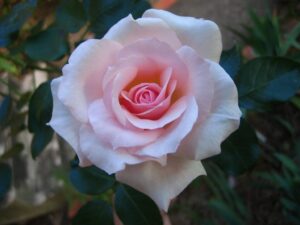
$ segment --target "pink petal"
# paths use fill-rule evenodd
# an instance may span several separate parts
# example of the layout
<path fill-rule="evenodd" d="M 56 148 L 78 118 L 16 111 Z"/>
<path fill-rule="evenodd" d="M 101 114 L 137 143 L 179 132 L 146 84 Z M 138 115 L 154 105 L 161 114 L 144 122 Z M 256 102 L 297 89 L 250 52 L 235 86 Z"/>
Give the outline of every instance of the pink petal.
<path fill-rule="evenodd" d="M 180 96 L 186 93 L 189 88 L 188 85 L 190 85 L 186 81 L 188 74 L 187 69 L 185 65 L 173 49 L 172 49 L 166 44 L 155 39 L 141 39 L 130 45 L 124 47 L 120 52 L 119 56 L 119 60 L 125 59 L 132 56 L 144 58 L 149 59 L 143 61 L 143 64 L 139 64 L 138 69 L 139 73 L 136 79 L 142 81 L 138 83 L 147 82 L 151 82 L 147 79 L 153 79 L 157 77 L 159 83 L 159 77 L 155 76 L 155 73 L 150 74 L 147 70 L 142 72 L 144 65 L 149 71 L 148 67 L 152 69 L 152 71 L 160 74 L 164 71 L 169 68 L 172 70 L 172 80 L 177 80 L 177 86 L 176 90 Z"/>
<path fill-rule="evenodd" d="M 219 61 L 222 49 L 222 42 L 221 35 L 220 31 L 218 27 L 214 22 L 207 20 L 190 17 L 179 16 L 163 10 L 149 9 L 144 13 L 143 18 L 159 18 L 166 22 L 176 33 L 179 39 L 183 45 L 187 45 L 191 47 L 196 50 L 201 57 L 209 59 L 217 62 Z"/>
<path fill-rule="evenodd" d="M 84 155 L 89 159 L 92 164 L 99 168 L 103 169 L 105 171 L 109 174 L 115 173 L 124 169 L 126 164 L 136 164 L 144 161 L 144 160 L 127 153 L 126 151 L 113 150 L 109 145 L 101 141 L 96 135 L 92 129 L 88 126 L 82 126 L 80 130 L 80 146 Z"/>
<path fill-rule="evenodd" d="M 168 109 L 170 105 L 173 92 L 175 91 L 176 85 L 176 81 L 172 81 L 170 85 L 170 92 L 168 96 L 157 105 L 143 112 L 136 114 L 135 115 L 142 119 L 156 120 L 160 119 L 163 115 Z"/>
<path fill-rule="evenodd" d="M 70 144 L 76 153 L 78 157 L 80 162 L 80 166 L 87 166 L 91 165 L 90 161 L 85 157 L 80 148 L 79 143 L 79 131 L 81 123 L 75 119 L 69 111 L 68 108 L 63 105 L 57 97 L 57 93 L 58 89 L 61 84 L 62 79 L 61 77 L 52 80 L 51 84 L 51 88 L 53 99 L 53 110 L 52 117 L 49 123 L 48 123 L 55 131 L 57 133 Z"/>
<path fill-rule="evenodd" d="M 121 95 L 124 99 L 124 101 L 127 107 L 126 107 L 130 112 L 137 113 L 141 113 L 152 108 L 157 105 L 165 99 L 167 94 L 169 95 L 169 96 L 173 94 L 174 90 L 172 86 L 172 89 L 167 91 L 168 86 L 170 86 L 169 83 L 171 78 L 172 70 L 171 68 L 167 68 L 163 73 L 161 76 L 161 81 L 162 89 L 161 87 L 159 91 L 160 91 L 158 96 L 157 96 L 156 100 L 149 104 L 138 104 L 131 100 L 133 97 L 135 89 L 139 86 L 146 85 L 143 83 L 141 84 L 136 86 L 129 91 L 129 93 L 122 91 Z"/>
<path fill-rule="evenodd" d="M 116 176 L 117 180 L 126 184 L 144 193 L 153 199 L 159 208 L 167 212 L 169 207 L 170 201 L 183 191 L 190 182 L 200 175 L 206 175 L 205 170 L 200 161 L 185 160 L 180 158 L 169 156 L 166 166 L 162 166 L 155 162 L 147 162 L 132 166 L 126 166 L 126 169 L 117 173 Z"/>
<path fill-rule="evenodd" d="M 116 117 L 120 123 L 124 126 L 126 125 L 127 121 L 126 117 L 124 112 L 127 111 L 121 107 L 119 100 L 119 97 L 122 90 L 132 81 L 133 81 L 136 76 L 137 72 L 137 68 L 131 67 L 122 67 L 124 68 L 119 68 L 121 69 L 117 71 L 117 75 L 114 75 L 114 79 L 109 82 L 106 86 L 104 92 L 104 102 L 107 108 L 109 108 Z"/>
<path fill-rule="evenodd" d="M 160 137 L 154 142 L 142 148 L 136 153 L 142 156 L 151 156 L 157 158 L 167 154 L 176 152 L 181 142 L 192 129 L 197 119 L 198 115 L 198 109 L 197 104 L 194 98 L 190 97 L 187 102 L 187 107 L 185 111 L 182 116 L 170 125 L 169 127 L 165 128 L 164 133 L 162 133 Z"/>
<path fill-rule="evenodd" d="M 126 118 L 134 127 L 142 129 L 148 129 L 150 130 L 162 128 L 166 125 L 174 121 L 180 117 L 186 109 L 187 107 L 187 101 L 188 101 L 186 97 L 181 98 L 171 105 L 167 112 L 160 118 L 156 120 L 145 119 L 141 119 L 125 110 L 125 114 Z"/>
<path fill-rule="evenodd" d="M 205 61 L 210 64 L 209 72 L 214 80 L 214 96 L 208 117 L 203 121 L 198 121 L 195 126 L 192 132 L 185 138 L 180 147 L 178 153 L 183 156 L 198 160 L 206 158 L 221 152 L 220 146 L 223 141 L 233 132 L 239 127 L 241 112 L 238 106 L 238 98 L 236 86 L 230 77 L 221 67 L 221 66 L 211 61 Z"/>
<path fill-rule="evenodd" d="M 90 105 L 89 110 L 89 117 L 90 123 L 93 129 L 97 135 L 102 141 L 107 143 L 111 145 L 114 150 L 121 147 L 136 147 L 148 144 L 156 140 L 159 136 L 161 134 L 160 130 L 147 131 L 136 129 L 135 130 L 128 128 L 123 127 L 116 119 L 112 113 L 108 111 L 103 102 L 103 100 L 96 100 Z"/>
<path fill-rule="evenodd" d="M 130 14 L 129 16 L 121 20 L 110 29 L 104 37 L 104 38 L 116 41 L 125 46 L 135 42 L 137 40 L 148 38 L 155 38 L 161 41 L 166 43 L 175 50 L 181 46 L 181 44 L 175 33 L 163 20 L 155 18 L 143 18 L 134 20 Z"/>
<path fill-rule="evenodd" d="M 88 40 L 79 45 L 72 54 L 69 60 L 69 63 L 63 67 L 63 79 L 58 91 L 58 97 L 71 111 L 71 112 L 76 118 L 82 122 L 87 122 L 88 118 L 87 113 L 87 107 L 89 103 L 97 98 L 101 97 L 103 93 L 101 88 L 103 77 L 109 65 L 113 64 L 117 54 L 122 47 L 121 45 L 116 42 L 101 39 L 103 40 Z"/>
<path fill-rule="evenodd" d="M 187 46 L 184 46 L 178 50 L 177 49 L 177 53 L 185 64 L 189 72 L 189 77 L 188 79 L 191 84 L 191 93 L 195 96 L 199 109 L 199 113 L 201 118 L 197 118 L 201 120 L 206 117 L 210 111 L 213 100 L 214 94 L 214 79 L 210 71 L 210 64 L 206 61 L 201 58 L 196 51 L 191 48 Z"/>

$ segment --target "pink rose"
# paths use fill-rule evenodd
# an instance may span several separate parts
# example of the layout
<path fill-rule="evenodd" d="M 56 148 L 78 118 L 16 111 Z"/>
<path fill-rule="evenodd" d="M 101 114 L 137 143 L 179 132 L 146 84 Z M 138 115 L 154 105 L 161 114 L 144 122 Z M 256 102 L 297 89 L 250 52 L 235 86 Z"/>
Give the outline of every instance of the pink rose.
<path fill-rule="evenodd" d="M 241 113 L 238 107 L 237 91 L 233 81 L 218 63 L 222 48 L 220 31 L 215 23 L 205 20 L 178 16 L 166 11 L 150 9 L 146 11 L 141 19 L 134 20 L 130 14 L 113 26 L 101 40 L 94 39 L 85 41 L 72 53 L 68 64 L 63 67 L 63 76 L 52 81 L 52 88 L 54 107 L 50 126 L 72 146 L 79 158 L 81 166 L 95 165 L 110 174 L 116 173 L 116 179 L 127 184 L 151 197 L 161 209 L 167 211 L 171 199 L 175 198 L 193 179 L 206 173 L 200 160 L 220 153 L 220 143 L 238 128 Z"/>

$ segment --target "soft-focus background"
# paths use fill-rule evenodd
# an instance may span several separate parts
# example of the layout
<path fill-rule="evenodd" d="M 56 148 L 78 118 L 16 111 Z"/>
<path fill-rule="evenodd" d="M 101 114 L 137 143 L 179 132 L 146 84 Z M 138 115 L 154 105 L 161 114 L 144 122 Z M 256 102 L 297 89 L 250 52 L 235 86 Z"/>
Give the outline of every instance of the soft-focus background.
<path fill-rule="evenodd" d="M 221 224 L 238 225 L 279 225 L 300 224 L 300 96 L 299 92 L 300 80 L 299 76 L 300 48 L 300 0 L 292 0 L 151 0 L 152 7 L 166 9 L 181 15 L 199 17 L 213 20 L 221 27 L 224 49 L 232 49 L 223 53 L 221 66 L 247 62 L 257 57 L 272 56 L 285 57 L 289 60 L 284 66 L 292 64 L 295 68 L 289 71 L 298 74 L 293 83 L 283 80 L 284 90 L 274 84 L 270 90 L 282 90 L 283 95 L 293 89 L 293 96 L 261 103 L 256 109 L 243 112 L 247 123 L 243 122 L 241 128 L 243 135 L 236 135 L 223 145 L 224 149 L 233 149 L 232 152 L 222 154 L 223 158 L 209 159 L 204 163 L 209 176 L 196 179 L 173 203 L 170 209 L 170 216 L 173 225 L 217 225 Z M 137 17 L 149 6 L 142 1 L 114 1 L 116 6 L 106 9 L 101 8 L 102 0 L 39 0 L 0 0 L 0 224 L 29 225 L 98 225 L 103 224 L 96 220 L 83 224 L 78 211 L 92 197 L 80 193 L 69 178 L 69 171 L 77 167 L 70 163 L 74 156 L 68 145 L 53 133 L 45 124 L 49 118 L 49 106 L 51 101 L 48 80 L 59 75 L 72 49 L 83 40 L 93 36 L 101 37 L 111 25 L 130 12 Z M 96 198 L 111 201 L 113 193 L 110 191 Z M 225 156 L 233 154 L 234 162 Z M 79 7 L 83 1 L 85 5 L 84 10 Z"/>

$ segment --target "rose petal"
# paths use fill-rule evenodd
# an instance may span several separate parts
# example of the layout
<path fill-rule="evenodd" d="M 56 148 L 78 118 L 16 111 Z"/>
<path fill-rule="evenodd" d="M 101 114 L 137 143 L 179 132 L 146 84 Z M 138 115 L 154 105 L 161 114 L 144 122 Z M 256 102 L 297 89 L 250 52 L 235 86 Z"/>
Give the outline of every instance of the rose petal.
<path fill-rule="evenodd" d="M 104 98 L 104 102 L 107 108 L 109 108 L 123 126 L 125 126 L 127 121 L 124 111 L 127 111 L 121 107 L 119 100 L 119 96 L 121 92 L 136 76 L 137 72 L 137 68 L 131 67 L 125 67 L 120 69 L 115 77 L 106 85 L 103 98 Z"/>
<path fill-rule="evenodd" d="M 72 147 L 76 153 L 78 157 L 80 162 L 80 166 L 87 166 L 91 165 L 90 161 L 84 156 L 80 148 L 78 138 L 79 140 L 79 136 L 78 134 L 80 127 L 80 123 L 73 117 L 69 111 L 60 101 L 57 97 L 57 92 L 60 84 L 61 84 L 62 79 L 61 77 L 59 78 L 53 79 L 51 83 L 51 90 L 53 98 L 53 108 L 52 117 L 49 123 L 48 123 L 55 131 L 57 133 L 69 143 Z"/>
<path fill-rule="evenodd" d="M 155 201 L 159 208 L 167 212 L 171 200 L 184 190 L 188 184 L 200 175 L 206 175 L 205 170 L 200 161 L 185 160 L 175 157 L 169 156 L 167 162 L 166 166 L 161 166 L 160 164 L 153 162 L 147 162 L 132 166 L 126 166 L 126 169 L 117 173 L 116 176 L 117 180 L 124 183 L 129 185 L 151 197 Z"/>
<path fill-rule="evenodd" d="M 125 59 L 131 56 L 146 58 L 149 60 L 142 62 L 148 64 L 139 64 L 137 68 L 139 72 L 137 77 L 134 79 L 143 82 L 149 82 L 147 79 L 155 78 L 155 74 L 144 72 L 140 72 L 144 66 L 152 68 L 152 70 L 157 71 L 160 75 L 165 69 L 172 68 L 172 79 L 177 81 L 177 86 L 176 90 L 182 94 L 180 95 L 185 94 L 188 89 L 188 82 L 186 82 L 188 74 L 187 68 L 175 51 L 166 44 L 156 39 L 143 39 L 137 41 L 133 44 L 124 47 L 120 52 L 119 56 L 119 60 Z M 159 83 L 159 76 L 157 81 Z"/>
<path fill-rule="evenodd" d="M 103 100 L 96 100 L 90 105 L 89 110 L 89 117 L 90 123 L 93 129 L 100 139 L 105 142 L 111 144 L 114 150 L 121 147 L 137 147 L 143 145 L 149 144 L 149 143 L 154 141 L 158 138 L 161 133 L 160 130 L 147 131 L 139 130 L 134 130 L 121 126 L 117 120 L 112 113 L 108 111 L 103 102 Z"/>
<path fill-rule="evenodd" d="M 170 123 L 174 121 L 181 116 L 186 109 L 187 108 L 187 104 L 188 98 L 184 96 L 171 105 L 171 106 L 165 114 L 160 118 L 156 120 L 144 119 L 139 118 L 136 116 L 132 114 L 125 110 L 125 114 L 126 118 L 134 127 L 142 129 L 148 129 L 150 130 L 157 129 L 161 128 Z"/>
<path fill-rule="evenodd" d="M 214 81 L 213 77 L 210 72 L 210 64 L 199 56 L 196 51 L 191 48 L 187 46 L 182 46 L 177 52 L 177 53 L 185 64 L 189 72 L 189 82 L 191 82 L 191 93 L 195 96 L 199 109 L 199 113 L 201 118 L 198 118 L 198 120 L 206 117 L 210 111 L 213 99 L 214 93 Z"/>
<path fill-rule="evenodd" d="M 121 49 L 121 45 L 116 42 L 108 40 L 94 40 L 92 39 L 84 42 L 75 49 L 70 58 L 68 64 L 63 67 L 63 75 L 61 84 L 58 90 L 58 97 L 71 111 L 71 112 L 76 118 L 82 122 L 88 122 L 87 107 L 88 103 L 102 96 L 102 80 L 106 70 L 114 61 L 117 53 Z"/>
<path fill-rule="evenodd" d="M 135 115 L 143 119 L 155 120 L 159 119 L 163 114 L 168 109 L 170 105 L 173 92 L 175 91 L 176 85 L 177 82 L 173 80 L 170 85 L 170 92 L 168 96 L 157 105 L 143 112 L 136 114 Z"/>
<path fill-rule="evenodd" d="M 167 154 L 176 152 L 177 149 L 180 143 L 191 130 L 192 130 L 193 126 L 197 119 L 198 115 L 198 109 L 197 104 L 194 97 L 190 97 L 187 102 L 187 107 L 181 118 L 171 124 L 170 127 L 166 128 L 164 132 L 159 139 L 152 143 L 142 148 L 136 153 L 142 156 L 160 157 Z"/>
<path fill-rule="evenodd" d="M 104 38 L 116 41 L 120 43 L 125 46 L 130 44 L 138 40 L 147 38 L 151 37 L 159 40 L 166 43 L 170 46 L 175 50 L 181 46 L 181 44 L 175 33 L 163 20 L 155 18 L 142 18 L 135 20 L 130 15 L 121 20 L 110 29 L 104 37 Z"/>
<path fill-rule="evenodd" d="M 214 95 L 209 116 L 203 121 L 198 121 L 195 125 L 193 131 L 185 138 L 176 154 L 196 160 L 200 160 L 211 156 L 220 153 L 221 149 L 220 148 L 221 143 L 234 131 L 238 128 L 241 116 L 241 112 L 238 106 L 238 96 L 236 87 L 229 75 L 225 72 L 221 66 L 211 61 L 207 61 L 210 65 L 210 73 L 214 79 Z"/>
<path fill-rule="evenodd" d="M 176 33 L 179 39 L 183 45 L 187 45 L 191 47 L 196 50 L 201 57 L 205 58 L 210 59 L 217 62 L 219 61 L 222 49 L 222 41 L 220 31 L 218 27 L 214 22 L 207 20 L 202 19 L 198 19 L 191 17 L 185 17 L 176 15 L 166 11 L 154 9 L 148 9 L 144 14 L 142 18 L 159 18 L 166 22 Z"/>
<path fill-rule="evenodd" d="M 103 169 L 105 171 L 109 174 L 112 174 L 122 170 L 124 170 L 126 164 L 136 164 L 145 161 L 145 159 L 139 158 L 131 154 L 129 154 L 125 151 L 120 150 L 113 150 L 110 145 L 105 143 L 98 138 L 92 128 L 88 126 L 82 126 L 80 130 L 80 146 L 84 155 L 89 159 L 92 164 L 99 168 Z"/>
<path fill-rule="evenodd" d="M 132 89 L 134 89 L 139 86 L 145 84 L 143 83 L 141 84 L 136 86 L 129 91 L 129 93 L 125 92 L 127 91 L 123 91 L 122 90 L 121 95 L 124 99 L 126 103 L 127 109 L 131 112 L 136 113 L 140 113 L 153 108 L 153 107 L 157 105 L 165 99 L 167 94 L 171 97 L 174 91 L 173 87 L 170 89 L 169 87 L 168 94 L 167 91 L 168 87 L 170 86 L 169 83 L 171 78 L 172 72 L 172 68 L 166 68 L 168 69 L 164 70 L 161 76 L 161 85 L 162 87 L 159 94 L 156 99 L 152 103 L 148 104 L 138 104 L 134 102 L 133 103 L 132 97 L 133 99 L 133 93 L 130 93 L 136 91 Z"/>

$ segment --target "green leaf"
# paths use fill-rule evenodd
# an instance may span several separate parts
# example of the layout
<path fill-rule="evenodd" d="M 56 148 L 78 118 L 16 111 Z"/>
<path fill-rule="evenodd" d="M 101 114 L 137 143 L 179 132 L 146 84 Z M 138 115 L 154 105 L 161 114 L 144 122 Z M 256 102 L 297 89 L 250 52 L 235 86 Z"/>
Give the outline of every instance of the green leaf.
<path fill-rule="evenodd" d="M 218 200 L 211 200 L 208 205 L 208 206 L 220 215 L 222 219 L 223 219 L 228 223 L 226 224 L 234 225 L 238 225 L 247 224 L 247 222 L 242 220 L 239 216 L 239 215 L 234 212 L 230 207 L 223 202 Z"/>
<path fill-rule="evenodd" d="M 236 79 L 239 96 L 239 100 L 242 107 L 249 109 L 258 109 L 267 102 L 276 101 L 286 101 L 295 95 L 300 87 L 300 65 L 299 63 L 286 58 L 278 57 L 262 57 L 253 60 L 242 66 Z"/>
<path fill-rule="evenodd" d="M 10 35 L 14 32 L 18 31 L 26 21 L 31 15 L 36 5 L 36 0 L 27 0 L 29 1 L 22 2 L 15 5 L 10 13 L 1 18 L 0 19 L 0 47 L 4 47 L 10 43 Z"/>
<path fill-rule="evenodd" d="M 68 43 L 66 39 L 66 34 L 64 30 L 60 28 L 52 26 L 46 30 L 43 31 L 31 37 L 26 41 L 25 46 L 25 52 L 28 56 L 34 60 L 40 60 L 51 61 L 59 59 L 67 53 L 69 49 Z"/>
<path fill-rule="evenodd" d="M 29 103 L 28 124 L 28 128 L 30 132 L 34 133 L 34 135 L 31 144 L 31 149 L 32 157 L 35 158 L 42 152 L 51 140 L 53 135 L 53 131 L 51 127 L 46 124 L 51 119 L 53 103 L 50 84 L 51 80 L 43 83 L 36 89 L 31 98 Z"/>
<path fill-rule="evenodd" d="M 17 66 L 11 61 L 5 58 L 0 56 L 0 71 L 4 71 L 12 74 L 18 74 L 19 70 Z"/>
<path fill-rule="evenodd" d="M 77 32 L 84 25 L 86 21 L 86 17 L 82 2 L 78 0 L 64 0 L 62 1 L 61 1 L 56 12 L 56 21 L 58 25 L 66 31 L 69 32 Z"/>
<path fill-rule="evenodd" d="M 287 54 L 287 53 L 289 49 L 290 48 L 294 45 L 296 44 L 297 46 L 297 38 L 299 37 L 300 33 L 300 24 L 299 22 L 287 36 L 285 41 L 282 45 L 282 49 L 281 47 L 282 53 L 280 54 L 284 55 Z"/>
<path fill-rule="evenodd" d="M 12 172 L 10 166 L 4 163 L 1 163 L 0 161 L 0 202 L 3 201 L 6 195 L 6 194 L 10 188 L 12 180 Z"/>
<path fill-rule="evenodd" d="M 282 165 L 292 172 L 295 173 L 299 173 L 300 176 L 300 170 L 298 165 L 297 167 L 297 165 L 292 159 L 287 156 L 283 154 L 277 153 L 274 154 L 277 159 L 282 163 Z"/>
<path fill-rule="evenodd" d="M 106 203 L 106 202 L 99 200 L 94 200 L 87 203 L 82 207 L 80 209 L 72 221 L 72 225 L 113 225 L 113 214 L 111 206 Z"/>
<path fill-rule="evenodd" d="M 135 18 L 140 17 L 144 11 L 150 8 L 150 4 L 144 0 L 102 0 L 98 1 L 88 0 L 84 0 L 83 3 L 87 14 L 89 18 L 91 31 L 95 33 L 97 37 L 101 38 L 108 30 L 111 26 L 118 22 L 121 19 L 127 16 L 131 13 Z"/>
<path fill-rule="evenodd" d="M 235 46 L 230 49 L 226 51 L 223 51 L 221 56 L 220 63 L 220 64 L 225 71 L 230 75 L 232 79 L 234 79 L 240 67 L 241 61 L 240 53 L 239 52 L 236 46 Z"/>
<path fill-rule="evenodd" d="M 51 127 L 47 126 L 44 127 L 39 129 L 39 131 L 35 132 L 31 143 L 31 152 L 32 156 L 34 159 L 41 154 L 41 153 L 51 141 L 53 136 L 53 131 Z"/>
<path fill-rule="evenodd" d="M 10 96 L 5 96 L 1 102 L 0 105 L 0 127 L 2 127 L 6 125 L 8 121 L 10 115 L 10 111 L 12 106 L 12 100 Z"/>
<path fill-rule="evenodd" d="M 47 82 L 42 83 L 35 91 L 32 96 L 29 103 L 28 124 L 28 128 L 30 132 L 39 132 L 41 128 L 42 129 L 46 127 L 46 123 L 50 121 L 52 113 L 53 102 L 52 97 L 51 91 L 51 87 L 50 85 L 51 81 L 47 81 Z"/>
<path fill-rule="evenodd" d="M 117 214 L 121 220 L 125 225 L 162 225 L 162 219 L 159 210 L 154 202 L 150 198 L 143 194 L 129 187 L 124 185 L 120 185 L 117 189 L 115 199 L 115 207 Z"/>
<path fill-rule="evenodd" d="M 232 134 L 228 139 L 223 142 L 221 146 L 222 152 L 220 155 L 213 157 L 213 161 L 218 164 L 221 169 L 225 172 L 230 175 L 238 175 L 242 174 L 247 171 L 254 166 L 258 159 L 261 153 L 258 144 L 256 136 L 254 130 L 250 127 L 246 121 L 242 119 L 239 129 Z"/>
<path fill-rule="evenodd" d="M 83 168 L 78 166 L 78 162 L 73 163 L 70 174 L 70 179 L 72 183 L 77 190 L 82 193 L 93 195 L 97 195 L 102 193 L 109 189 L 114 185 L 115 181 L 114 177 L 109 175 L 105 172 L 101 170 L 94 166 L 87 167 L 83 167 Z"/>

